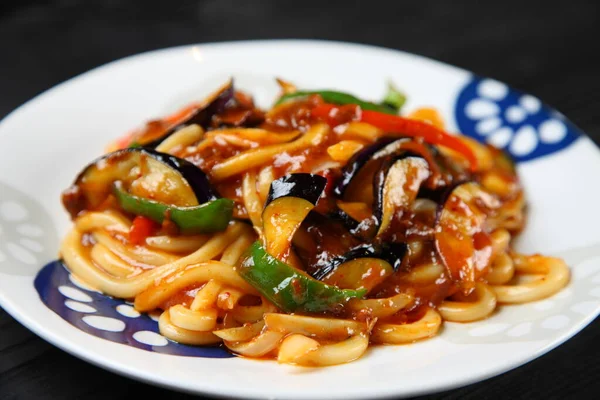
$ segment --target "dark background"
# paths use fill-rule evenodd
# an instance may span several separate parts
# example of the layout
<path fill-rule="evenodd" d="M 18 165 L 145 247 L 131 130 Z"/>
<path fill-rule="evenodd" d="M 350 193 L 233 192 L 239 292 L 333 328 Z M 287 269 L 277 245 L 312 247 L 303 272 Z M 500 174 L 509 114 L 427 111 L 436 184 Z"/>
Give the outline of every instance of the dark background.
<path fill-rule="evenodd" d="M 599 143 L 600 139 L 600 58 L 600 6 L 598 1 L 573 0 L 556 2 L 496 1 L 394 1 L 389 4 L 376 1 L 234 1 L 224 0 L 171 2 L 67 1 L 40 2 L 0 0 L 0 118 L 30 98 L 58 83 L 106 62 L 144 51 L 184 44 L 233 40 L 281 38 L 315 38 L 365 43 L 393 48 L 423 55 L 497 79 L 538 97 L 560 110 Z M 70 398 L 125 399 L 158 395 L 165 399 L 183 398 L 187 396 L 135 382 L 90 365 L 48 344 L 31 333 L 0 309 L 0 399 L 57 399 Z M 596 320 L 574 338 L 550 353 L 524 366 L 498 377 L 457 390 L 424 397 L 428 399 L 557 398 L 600 398 L 600 324 Z"/>

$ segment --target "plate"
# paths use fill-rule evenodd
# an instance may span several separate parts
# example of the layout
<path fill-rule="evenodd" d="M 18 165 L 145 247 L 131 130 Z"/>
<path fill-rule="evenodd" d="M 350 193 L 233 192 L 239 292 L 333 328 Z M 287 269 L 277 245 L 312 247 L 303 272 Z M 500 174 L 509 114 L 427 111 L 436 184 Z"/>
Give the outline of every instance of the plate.
<path fill-rule="evenodd" d="M 29 329 L 57 346 L 96 365 L 136 379 L 189 392 L 248 398 L 313 398 L 348 399 L 415 395 L 448 389 L 485 379 L 523 364 L 564 342 L 596 317 L 600 310 L 600 242 L 597 233 L 600 214 L 595 212 L 600 191 L 600 153 L 593 142 L 564 117 L 533 96 L 522 94 L 495 80 L 479 77 L 461 69 L 402 52 L 354 44 L 314 41 L 258 41 L 187 46 L 141 54 L 105 65 L 61 84 L 20 107 L 0 122 L 0 305 Z M 301 87 L 342 89 L 367 98 L 380 98 L 389 79 L 408 94 L 407 111 L 423 106 L 437 107 L 446 121 L 449 129 L 507 149 L 517 160 L 529 202 L 529 221 L 517 244 L 518 250 L 563 256 L 573 270 L 570 286 L 551 298 L 521 306 L 505 306 L 487 320 L 469 324 L 446 323 L 439 337 L 409 345 L 375 347 L 355 363 L 319 369 L 301 368 L 233 357 L 217 349 L 202 350 L 172 344 L 156 333 L 156 321 L 147 316 L 139 316 L 127 303 L 107 298 L 86 288 L 52 260 L 56 258 L 59 241 L 71 222 L 59 203 L 60 191 L 69 185 L 80 168 L 99 154 L 107 143 L 149 118 L 169 113 L 188 102 L 202 97 L 232 75 L 238 87 L 253 94 L 260 106 L 269 107 L 278 90 L 273 78 L 279 75 Z"/>

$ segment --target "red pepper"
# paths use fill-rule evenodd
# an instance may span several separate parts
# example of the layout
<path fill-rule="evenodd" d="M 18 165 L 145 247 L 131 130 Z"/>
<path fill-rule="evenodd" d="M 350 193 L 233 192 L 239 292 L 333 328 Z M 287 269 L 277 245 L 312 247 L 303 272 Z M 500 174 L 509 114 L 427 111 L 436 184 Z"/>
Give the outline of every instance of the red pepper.
<path fill-rule="evenodd" d="M 150 219 L 146 217 L 142 216 L 136 216 L 133 221 L 130 229 L 129 236 L 129 242 L 133 244 L 139 245 L 144 243 L 146 238 L 153 235 L 157 231 L 159 227 L 157 223 Z"/>
<path fill-rule="evenodd" d="M 428 143 L 447 147 L 460 153 L 469 161 L 471 171 L 477 170 L 477 159 L 471 148 L 459 139 L 426 122 L 368 110 L 362 110 L 356 105 L 354 117 L 349 120 L 356 120 L 367 123 L 389 133 L 396 133 L 406 136 L 417 137 L 421 137 Z M 315 117 L 323 119 L 332 127 L 348 121 L 348 116 L 346 112 L 341 113 L 343 107 L 347 106 L 340 107 L 330 104 L 323 104 L 312 109 L 311 114 Z"/>

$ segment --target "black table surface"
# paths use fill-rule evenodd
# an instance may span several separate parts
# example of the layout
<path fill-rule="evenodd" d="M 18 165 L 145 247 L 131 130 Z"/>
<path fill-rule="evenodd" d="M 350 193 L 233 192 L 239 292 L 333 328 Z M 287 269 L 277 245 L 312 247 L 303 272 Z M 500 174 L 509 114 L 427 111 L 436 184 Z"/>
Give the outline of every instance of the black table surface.
<path fill-rule="evenodd" d="M 1 0 L 0 5 L 0 117 L 4 116 L 23 102 L 56 84 L 104 63 L 140 52 L 182 44 L 235 40 L 287 38 L 324 39 L 373 44 L 420 54 L 494 78 L 537 96 L 563 112 L 599 144 L 600 140 L 600 64 L 598 40 L 600 36 L 600 7 L 597 1 L 571 1 L 529 3 L 525 1 L 398 1 L 392 2 L 366 1 L 235 1 L 223 0 L 171 2 L 73 1 L 25 1 Z M 0 399 L 62 399 L 69 398 L 128 399 L 134 396 L 160 395 L 164 399 L 188 397 L 175 392 L 150 386 L 111 373 L 80 360 L 52 346 L 31 333 L 0 308 Z M 600 325 L 596 320 L 576 336 L 550 353 L 505 374 L 467 387 L 423 397 L 428 399 L 563 398 L 600 398 Z"/>

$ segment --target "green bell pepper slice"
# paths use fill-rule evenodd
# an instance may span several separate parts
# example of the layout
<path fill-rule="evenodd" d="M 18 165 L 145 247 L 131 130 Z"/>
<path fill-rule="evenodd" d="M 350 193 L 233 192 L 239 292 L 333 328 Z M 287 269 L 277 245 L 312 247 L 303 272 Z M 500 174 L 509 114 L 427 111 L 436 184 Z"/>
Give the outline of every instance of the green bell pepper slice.
<path fill-rule="evenodd" d="M 171 221 L 184 233 L 210 233 L 222 231 L 227 227 L 232 217 L 234 203 L 231 199 L 222 198 L 207 202 L 198 206 L 184 207 L 171 206 L 166 204 L 132 195 L 120 188 L 115 186 L 114 190 L 114 194 L 120 207 L 124 210 L 133 214 L 146 217 L 158 223 L 162 223 L 166 219 Z"/>
<path fill-rule="evenodd" d="M 350 94 L 329 90 L 318 90 L 314 91 L 299 91 L 282 95 L 274 105 L 277 105 L 291 99 L 313 95 L 320 95 L 326 103 L 329 103 L 338 105 L 355 104 L 362 108 L 360 109 L 380 112 L 395 115 L 397 114 L 397 110 L 386 104 L 378 104 L 362 100 Z"/>
<path fill-rule="evenodd" d="M 353 298 L 362 298 L 367 293 L 366 289 L 355 290 L 351 289 L 342 289 L 336 286 L 326 284 L 311 277 L 270 255 L 264 248 L 261 243 L 258 241 L 249 247 L 238 263 L 237 271 L 243 278 L 274 304 L 285 312 L 303 312 L 316 313 L 341 311 L 346 303 Z"/>
<path fill-rule="evenodd" d="M 388 90 L 381 104 L 393 110 L 395 114 L 398 114 L 405 103 L 407 99 L 405 94 L 399 90 L 391 83 L 388 83 Z"/>

